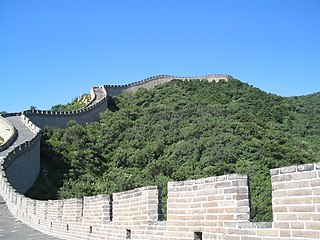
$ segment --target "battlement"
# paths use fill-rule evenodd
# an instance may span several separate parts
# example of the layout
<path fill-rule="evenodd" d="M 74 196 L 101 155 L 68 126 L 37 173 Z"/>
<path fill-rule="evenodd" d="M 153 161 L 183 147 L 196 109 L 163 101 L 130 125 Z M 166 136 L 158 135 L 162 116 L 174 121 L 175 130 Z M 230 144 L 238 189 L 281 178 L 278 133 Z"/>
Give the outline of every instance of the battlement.
<path fill-rule="evenodd" d="M 90 104 L 83 108 L 77 110 L 65 111 L 60 111 L 42 110 L 34 110 L 36 109 L 29 110 L 25 110 L 23 113 L 28 116 L 37 115 L 50 115 L 53 117 L 57 116 L 58 115 L 59 117 L 64 116 L 68 117 L 69 116 L 73 116 L 88 112 L 89 111 L 93 109 L 97 106 L 101 104 L 108 99 L 105 97 L 98 102 L 92 105 L 90 105 Z"/>
<path fill-rule="evenodd" d="M 91 91 L 91 100 L 86 106 L 82 108 L 77 110 L 67 111 L 61 111 L 39 110 L 27 110 L 23 112 L 23 115 L 29 118 L 32 123 L 41 128 L 47 126 L 55 128 L 63 128 L 67 126 L 67 124 L 70 120 L 74 120 L 80 124 L 84 124 L 88 122 L 98 121 L 100 117 L 99 114 L 107 108 L 108 100 L 106 89 L 103 87 L 93 87 Z"/>
<path fill-rule="evenodd" d="M 19 145 L 12 148 L 10 152 L 1 160 L 1 168 L 5 173 L 6 178 L 14 188 L 17 192 L 24 193 L 32 186 L 39 173 L 40 169 L 40 146 L 41 134 L 37 134 L 34 138 L 29 141 L 26 141 Z"/>
<path fill-rule="evenodd" d="M 134 92 L 141 88 L 151 89 L 157 87 L 155 86 L 161 85 L 167 82 L 169 82 L 175 79 L 188 80 L 194 79 L 198 79 L 210 81 L 228 81 L 228 79 L 233 78 L 229 75 L 223 74 L 212 74 L 210 75 L 199 76 L 193 77 L 183 77 L 168 75 L 160 75 L 151 77 L 135 82 L 123 85 L 104 85 L 104 86 L 107 90 L 108 94 L 112 96 L 122 94 L 120 93 L 129 92 Z"/>
<path fill-rule="evenodd" d="M 9 207 L 16 217 L 33 227 L 51 235 L 68 239 L 124 239 L 128 236 L 133 239 L 195 239 L 195 234 L 201 235 L 205 239 L 248 239 L 264 240 L 269 239 L 320 239 L 320 163 L 316 163 L 271 170 L 273 193 L 273 223 L 253 223 L 249 221 L 250 215 L 248 180 L 247 175 L 233 174 L 179 182 L 168 182 L 168 189 L 167 221 L 161 221 L 159 188 L 155 186 L 144 187 L 111 195 L 102 195 L 72 199 L 43 201 L 30 199 L 16 192 L 7 181 L 3 181 L 5 175 L 2 170 L 0 188 Z"/>
<path fill-rule="evenodd" d="M 21 120 L 25 125 L 26 126 L 33 132 L 36 134 L 39 134 L 41 131 L 41 129 L 37 126 L 23 113 L 21 115 Z"/>

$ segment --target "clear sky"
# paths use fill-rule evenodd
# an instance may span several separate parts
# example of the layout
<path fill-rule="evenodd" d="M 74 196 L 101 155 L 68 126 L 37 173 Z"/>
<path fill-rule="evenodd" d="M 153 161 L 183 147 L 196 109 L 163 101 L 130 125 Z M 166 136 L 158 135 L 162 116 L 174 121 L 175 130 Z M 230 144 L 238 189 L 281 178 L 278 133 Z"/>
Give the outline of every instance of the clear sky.
<path fill-rule="evenodd" d="M 320 91 L 320 0 L 314 0 L 182 0 L 0 0 L 0 111 L 21 111 L 35 106 L 39 109 L 49 109 L 52 105 L 69 102 L 82 92 L 90 92 L 91 86 L 107 84 L 124 84 L 161 74 L 184 76 L 196 76 L 214 73 L 225 73 L 265 91 L 284 96 L 303 95 Z"/>

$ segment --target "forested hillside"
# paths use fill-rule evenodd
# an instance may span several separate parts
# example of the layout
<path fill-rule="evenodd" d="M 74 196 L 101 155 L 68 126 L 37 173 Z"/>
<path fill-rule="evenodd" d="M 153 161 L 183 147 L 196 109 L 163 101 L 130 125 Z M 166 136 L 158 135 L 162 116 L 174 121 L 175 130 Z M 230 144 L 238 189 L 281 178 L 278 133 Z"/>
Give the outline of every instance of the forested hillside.
<path fill-rule="evenodd" d="M 185 81 L 176 80 L 151 90 L 140 89 L 136 94 L 127 93 L 110 99 L 109 109 L 102 114 L 100 122 L 80 126 L 72 121 L 67 129 L 45 130 L 41 149 L 42 166 L 45 174 L 41 174 L 35 186 L 27 193 L 34 198 L 67 198 L 117 192 L 148 185 L 157 185 L 163 187 L 163 199 L 166 199 L 166 185 L 169 180 L 177 180 L 194 179 L 230 173 L 243 173 L 249 175 L 253 209 L 252 216 L 254 221 L 272 221 L 271 204 L 271 185 L 269 169 L 284 166 L 320 161 L 320 93 L 299 97 L 285 98 L 264 92 L 232 78 L 229 82 L 221 81 L 217 83 L 197 80 Z"/>

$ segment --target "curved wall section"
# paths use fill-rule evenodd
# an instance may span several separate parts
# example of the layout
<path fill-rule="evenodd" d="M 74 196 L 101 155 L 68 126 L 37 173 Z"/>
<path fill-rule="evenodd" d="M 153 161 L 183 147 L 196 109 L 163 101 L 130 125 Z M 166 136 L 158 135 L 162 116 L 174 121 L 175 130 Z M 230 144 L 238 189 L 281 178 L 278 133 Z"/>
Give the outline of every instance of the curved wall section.
<path fill-rule="evenodd" d="M 44 110 L 28 110 L 23 112 L 33 123 L 42 129 L 47 126 L 54 128 L 65 128 L 70 120 L 74 120 L 80 124 L 84 124 L 89 122 L 98 121 L 100 117 L 100 113 L 104 111 L 107 107 L 108 102 L 107 99 L 107 93 L 104 87 L 94 87 L 91 91 L 91 100 L 89 104 L 85 107 L 81 109 L 73 111 L 68 111 L 64 112 Z"/>
<path fill-rule="evenodd" d="M 8 155 L 5 159 L 3 165 L 3 169 L 5 173 L 7 179 L 16 191 L 23 194 L 33 185 L 39 174 L 40 168 L 40 145 L 41 135 L 39 134 L 32 140 L 24 143 L 13 149 Z"/>
<path fill-rule="evenodd" d="M 161 75 L 148 78 L 140 81 L 125 85 L 105 85 L 106 90 L 107 88 L 107 93 L 112 96 L 118 95 L 125 92 L 129 91 L 130 92 L 134 92 L 141 88 L 151 89 L 157 86 L 173 80 L 174 79 L 188 80 L 193 79 L 198 79 L 210 81 L 220 81 L 218 80 L 228 81 L 231 77 L 230 75 L 222 74 L 214 74 L 210 75 L 191 77 L 183 77 L 167 75 Z"/>
<path fill-rule="evenodd" d="M 41 129 L 36 126 L 25 116 L 16 114 L 17 115 L 9 115 L 6 121 L 12 125 L 9 121 L 13 122 L 19 131 L 15 137 L 13 146 L 6 150 L 1 152 L 1 156 L 4 158 L 1 164 L 4 171 L 6 175 L 7 179 L 16 190 L 21 193 L 25 193 L 34 183 L 38 176 L 40 168 L 40 149 Z M 14 126 L 11 127 L 15 128 Z"/>
<path fill-rule="evenodd" d="M 74 120 L 80 124 L 84 124 L 89 122 L 98 121 L 100 117 L 100 113 L 104 111 L 107 107 L 107 99 L 106 97 L 100 101 L 96 104 L 76 111 L 62 112 L 47 111 L 35 110 L 30 110 L 23 112 L 34 124 L 38 126 L 42 129 L 47 126 L 54 128 L 65 128 L 70 120 Z"/>
<path fill-rule="evenodd" d="M 272 181 L 273 223 L 258 223 L 250 222 L 250 199 L 247 176 L 238 174 L 232 174 L 201 179 L 168 183 L 167 221 L 161 221 L 159 188 L 155 186 L 144 187 L 111 195 L 102 195 L 62 200 L 41 201 L 28 198 L 18 193 L 6 180 L 2 171 L 0 175 L 0 190 L 10 210 L 16 217 L 32 227 L 50 235 L 66 239 L 104 239 L 113 240 L 128 239 L 163 240 L 186 240 L 199 239 L 242 240 L 246 239 L 255 240 L 311 240 L 320 239 L 320 200 L 320 163 L 314 163 L 271 170 Z"/>

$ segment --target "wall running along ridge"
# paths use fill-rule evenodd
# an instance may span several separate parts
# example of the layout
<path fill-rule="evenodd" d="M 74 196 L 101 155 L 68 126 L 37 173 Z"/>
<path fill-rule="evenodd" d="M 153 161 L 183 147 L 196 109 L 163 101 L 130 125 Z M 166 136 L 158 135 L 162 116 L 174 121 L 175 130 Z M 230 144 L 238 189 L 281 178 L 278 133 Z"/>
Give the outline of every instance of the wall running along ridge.
<path fill-rule="evenodd" d="M 99 114 L 104 111 L 107 107 L 107 95 L 106 91 L 104 87 L 98 87 L 92 88 L 91 95 L 91 102 L 83 108 L 78 110 L 61 112 L 57 111 L 37 110 L 27 110 L 23 112 L 33 123 L 42 129 L 47 126 L 54 128 L 65 128 L 70 120 L 74 120 L 80 124 L 84 124 L 89 122 L 98 121 L 100 117 Z M 101 91 L 104 95 L 96 102 L 96 96 L 95 91 Z"/>
<path fill-rule="evenodd" d="M 221 80 L 224 81 L 228 81 L 231 77 L 230 75 L 222 74 L 213 74 L 209 75 L 194 77 L 182 77 L 167 75 L 162 75 L 150 77 L 146 79 L 136 82 L 130 84 L 122 85 L 105 85 L 105 87 L 109 95 L 115 96 L 125 92 L 134 92 L 141 88 L 150 89 L 151 89 L 159 85 L 161 85 L 167 82 L 169 82 L 175 79 L 185 80 L 198 79 L 217 82 Z"/>
<path fill-rule="evenodd" d="M 233 174 L 194 180 L 168 183 L 167 221 L 161 221 L 161 196 L 159 188 L 155 186 L 144 187 L 111 195 L 102 195 L 71 199 L 42 201 L 28 198 L 18 192 L 19 183 L 11 184 L 16 181 L 7 177 L 8 167 L 16 161 L 20 163 L 19 157 L 23 158 L 26 153 L 25 148 L 37 145 L 35 137 L 35 143 L 20 147 L 1 160 L 0 191 L 14 217 L 43 232 L 60 238 L 71 239 L 146 239 L 154 240 L 197 239 L 252 240 L 286 239 L 295 240 L 320 239 L 320 163 L 286 167 L 271 170 L 273 214 L 274 221 L 270 223 L 256 223 L 250 222 L 250 200 L 247 175 Z M 37 129 L 31 121 L 22 116 L 23 120 L 27 122 L 31 128 Z"/>

